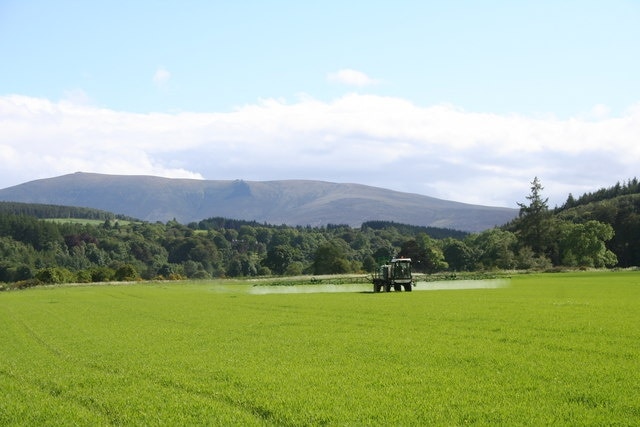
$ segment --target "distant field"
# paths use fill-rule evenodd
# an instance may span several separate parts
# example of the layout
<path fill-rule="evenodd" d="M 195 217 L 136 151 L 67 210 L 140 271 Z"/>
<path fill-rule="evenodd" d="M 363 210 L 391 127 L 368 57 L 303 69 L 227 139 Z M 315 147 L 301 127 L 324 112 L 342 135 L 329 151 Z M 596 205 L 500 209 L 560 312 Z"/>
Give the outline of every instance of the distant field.
<path fill-rule="evenodd" d="M 94 219 L 72 218 L 48 218 L 47 221 L 63 223 L 88 224 L 86 225 L 101 225 L 105 223 L 105 220 Z M 115 224 L 117 223 L 121 225 L 127 225 L 131 223 L 131 221 L 123 220 L 119 220 L 112 219 L 110 224 Z"/>
<path fill-rule="evenodd" d="M 640 425 L 640 272 L 576 273 L 514 276 L 506 286 L 484 289 L 437 289 L 408 293 L 337 292 L 253 294 L 251 284 L 229 281 L 54 287 L 0 293 L 0 425 L 194 425 L 491 425 Z"/>

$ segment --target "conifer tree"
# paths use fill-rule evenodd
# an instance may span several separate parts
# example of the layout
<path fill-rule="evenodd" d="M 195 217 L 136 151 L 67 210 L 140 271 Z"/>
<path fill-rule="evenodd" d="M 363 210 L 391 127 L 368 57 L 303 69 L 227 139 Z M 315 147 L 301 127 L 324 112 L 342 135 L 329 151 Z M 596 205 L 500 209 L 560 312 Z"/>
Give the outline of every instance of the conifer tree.
<path fill-rule="evenodd" d="M 544 255 L 549 243 L 551 227 L 550 213 L 548 207 L 548 198 L 543 199 L 541 194 L 543 189 L 539 179 L 536 176 L 531 183 L 531 193 L 526 197 L 529 203 L 517 203 L 520 208 L 519 217 L 516 223 L 516 229 L 520 241 L 523 246 L 528 246 L 533 250 L 536 255 Z"/>

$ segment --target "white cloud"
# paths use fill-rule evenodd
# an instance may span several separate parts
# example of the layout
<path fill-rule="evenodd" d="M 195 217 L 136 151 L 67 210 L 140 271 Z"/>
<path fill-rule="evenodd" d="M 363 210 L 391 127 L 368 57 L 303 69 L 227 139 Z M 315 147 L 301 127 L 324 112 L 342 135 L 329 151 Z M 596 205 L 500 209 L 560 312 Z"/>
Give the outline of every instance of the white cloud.
<path fill-rule="evenodd" d="M 330 73 L 327 75 L 327 79 L 332 82 L 335 82 L 351 86 L 361 87 L 373 85 L 378 84 L 379 80 L 371 78 L 366 74 L 362 72 L 356 70 L 350 69 L 342 69 L 336 72 Z"/>
<path fill-rule="evenodd" d="M 74 104 L 87 105 L 91 104 L 91 99 L 85 91 L 81 89 L 71 89 L 73 90 L 68 90 L 64 92 L 64 96 L 63 100 Z"/>
<path fill-rule="evenodd" d="M 563 203 L 570 191 L 576 196 L 636 176 L 640 152 L 636 137 L 640 132 L 640 105 L 632 107 L 621 117 L 589 118 L 559 119 L 467 112 L 451 105 L 417 106 L 403 99 L 368 95 L 348 94 L 328 103 L 305 97 L 293 103 L 269 99 L 225 113 L 140 114 L 115 111 L 67 101 L 58 102 L 21 96 L 0 96 L 0 189 L 31 180 L 80 171 L 119 174 L 145 174 L 181 178 L 268 180 L 277 179 L 315 179 L 340 182 L 354 182 L 464 202 L 514 207 L 528 194 L 530 181 L 536 176 L 540 177 L 552 205 Z"/>
<path fill-rule="evenodd" d="M 171 77 L 171 73 L 168 71 L 163 67 L 159 67 L 155 72 L 152 79 L 154 84 L 158 87 L 165 87 L 168 83 Z"/>
<path fill-rule="evenodd" d="M 611 112 L 611 110 L 607 105 L 601 104 L 597 104 L 592 108 L 591 112 L 591 116 L 595 119 L 603 119 L 608 117 Z"/>

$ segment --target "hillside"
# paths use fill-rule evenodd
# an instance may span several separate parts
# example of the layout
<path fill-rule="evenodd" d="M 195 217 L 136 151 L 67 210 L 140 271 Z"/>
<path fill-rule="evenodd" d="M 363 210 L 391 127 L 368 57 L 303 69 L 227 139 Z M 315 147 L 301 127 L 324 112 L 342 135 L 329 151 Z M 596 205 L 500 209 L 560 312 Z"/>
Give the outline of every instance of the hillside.
<path fill-rule="evenodd" d="M 640 194 L 626 194 L 618 196 L 613 196 L 609 198 L 598 198 L 593 202 L 587 197 L 580 198 L 584 201 L 571 208 L 564 208 L 557 213 L 558 218 L 580 223 L 590 220 L 596 220 L 611 225 L 614 231 L 613 239 L 607 243 L 607 247 L 615 253 L 620 267 L 640 266 Z"/>
<path fill-rule="evenodd" d="M 152 222 L 176 219 L 183 224 L 213 217 L 223 217 L 277 224 L 319 226 L 329 224 L 346 224 L 356 228 L 366 221 L 380 220 L 413 225 L 447 228 L 473 232 L 480 231 L 508 222 L 517 215 L 517 209 L 473 205 L 443 200 L 426 196 L 355 184 L 300 180 L 262 181 L 241 181 L 173 179 L 148 176 L 129 176 L 78 173 L 33 181 L 0 190 L 0 200 L 18 202 L 49 204 L 95 208 Z"/>

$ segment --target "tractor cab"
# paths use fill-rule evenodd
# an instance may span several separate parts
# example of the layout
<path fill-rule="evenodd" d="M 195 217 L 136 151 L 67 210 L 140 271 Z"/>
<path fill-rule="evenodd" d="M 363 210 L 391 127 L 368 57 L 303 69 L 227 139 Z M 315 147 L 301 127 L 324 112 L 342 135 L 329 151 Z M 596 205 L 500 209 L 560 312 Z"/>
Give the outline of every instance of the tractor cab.
<path fill-rule="evenodd" d="M 392 288 L 396 291 L 400 291 L 403 289 L 408 292 L 412 290 L 413 283 L 412 279 L 411 262 L 411 258 L 393 258 L 388 264 L 382 265 L 372 280 L 374 293 L 382 291 L 389 292 Z"/>

